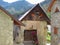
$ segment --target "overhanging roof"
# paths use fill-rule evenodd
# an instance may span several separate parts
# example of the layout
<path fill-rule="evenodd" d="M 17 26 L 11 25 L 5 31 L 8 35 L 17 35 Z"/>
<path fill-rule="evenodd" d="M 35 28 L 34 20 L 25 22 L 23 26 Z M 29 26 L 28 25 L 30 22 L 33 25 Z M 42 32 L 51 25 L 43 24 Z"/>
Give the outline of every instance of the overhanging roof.
<path fill-rule="evenodd" d="M 37 4 L 34 6 L 24 14 L 22 15 L 23 16 L 18 19 L 20 22 L 26 15 L 27 17 L 27 14 L 33 10 L 37 5 L 39 5 L 46 15 L 46 16 L 49 20 L 47 21 L 50 22 L 50 21 L 49 17 L 48 17 L 46 12 L 42 6 L 38 3 L 39 4 Z"/>

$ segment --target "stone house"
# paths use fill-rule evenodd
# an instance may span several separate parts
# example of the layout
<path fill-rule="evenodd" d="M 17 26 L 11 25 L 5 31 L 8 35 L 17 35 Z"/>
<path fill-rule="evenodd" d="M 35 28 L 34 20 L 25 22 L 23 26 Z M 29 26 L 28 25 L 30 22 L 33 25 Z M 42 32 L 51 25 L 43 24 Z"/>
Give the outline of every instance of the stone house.
<path fill-rule="evenodd" d="M 34 6 L 23 15 L 21 15 L 23 16 L 19 18 L 20 24 L 21 22 L 20 29 L 19 33 L 20 32 L 19 34 L 19 39 L 18 37 L 17 41 L 24 45 L 28 45 L 24 43 L 29 42 L 31 43 L 32 42 L 35 44 L 37 41 L 37 45 L 46 45 L 46 41 L 47 29 L 47 25 L 50 25 L 50 20 L 47 15 L 45 11 L 41 5 L 39 4 L 38 4 Z M 23 26 L 22 27 L 22 25 L 23 25 Z M 35 36 L 34 37 L 34 35 L 35 35 Z"/>
<path fill-rule="evenodd" d="M 51 35 L 51 45 L 60 45 L 60 0 L 52 0 L 52 1 L 49 6 L 48 8 L 48 12 L 51 12 L 51 28 L 52 26 Z"/>
<path fill-rule="evenodd" d="M 13 39 L 16 38 L 15 40 L 16 40 L 16 42 L 18 42 L 24 45 L 25 44 L 25 42 L 29 42 L 30 43 L 32 42 L 34 44 L 37 43 L 37 45 L 46 45 L 47 25 L 49 25 L 50 24 L 50 19 L 48 17 L 45 11 L 43 8 L 40 4 L 35 5 L 34 7 L 32 7 L 30 10 L 27 11 L 21 18 L 19 18 L 19 21 L 10 14 L 8 11 L 6 11 L 4 8 L 0 6 L 0 45 L 13 45 Z M 17 32 L 18 32 L 18 36 L 17 36 Z M 5 34 L 7 34 L 5 35 Z M 17 36 L 17 37 L 16 36 Z"/>
<path fill-rule="evenodd" d="M 0 45 L 13 45 L 13 23 L 20 25 L 19 21 L 16 19 L 7 11 L 2 7 L 0 5 Z"/>

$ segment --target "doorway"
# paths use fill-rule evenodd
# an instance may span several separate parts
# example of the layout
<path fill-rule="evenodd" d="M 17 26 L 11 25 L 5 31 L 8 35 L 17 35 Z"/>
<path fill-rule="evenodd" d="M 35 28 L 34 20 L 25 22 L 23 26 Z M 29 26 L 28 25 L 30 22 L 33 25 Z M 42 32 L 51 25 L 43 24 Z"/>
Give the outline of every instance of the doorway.
<path fill-rule="evenodd" d="M 33 45 L 35 45 L 33 44 L 38 45 L 37 33 L 37 30 L 25 30 L 24 33 L 24 43 L 25 41 L 24 45 Z M 28 43 L 29 44 L 27 44 L 27 43 Z"/>

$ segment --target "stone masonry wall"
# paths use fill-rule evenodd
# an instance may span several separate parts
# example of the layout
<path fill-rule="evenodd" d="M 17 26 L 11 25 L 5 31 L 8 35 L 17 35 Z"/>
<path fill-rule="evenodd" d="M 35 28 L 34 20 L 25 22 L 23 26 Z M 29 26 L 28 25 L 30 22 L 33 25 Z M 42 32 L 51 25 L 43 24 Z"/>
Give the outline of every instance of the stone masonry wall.
<path fill-rule="evenodd" d="M 38 40 L 39 42 L 38 41 L 39 45 L 46 45 L 46 40 L 47 30 L 46 26 L 47 28 L 47 24 L 46 21 L 22 21 L 22 23 L 26 26 L 21 26 L 21 34 L 20 32 L 21 37 L 20 40 L 21 38 L 21 43 L 25 42 L 24 41 L 24 30 L 31 30 L 36 29 L 37 31 Z"/>
<path fill-rule="evenodd" d="M 51 24 L 52 28 L 51 33 L 52 31 L 51 36 L 51 45 L 60 45 L 60 12 L 57 12 L 55 12 L 57 7 L 59 11 L 60 11 L 60 0 L 56 0 L 56 1 L 51 10 Z M 56 30 L 57 33 L 55 34 L 54 35 L 54 30 Z M 54 29 L 54 27 L 57 28 L 57 29 Z"/>
<path fill-rule="evenodd" d="M 0 11 L 0 45 L 13 45 L 13 22 L 12 22 L 10 17 L 1 10 Z"/>
<path fill-rule="evenodd" d="M 51 40 L 52 44 L 53 45 L 60 45 L 60 12 L 56 12 L 58 13 L 55 13 L 51 15 L 51 19 L 52 31 L 51 30 L 52 34 L 52 42 Z M 58 28 L 57 29 L 57 34 L 54 34 L 54 27 Z"/>

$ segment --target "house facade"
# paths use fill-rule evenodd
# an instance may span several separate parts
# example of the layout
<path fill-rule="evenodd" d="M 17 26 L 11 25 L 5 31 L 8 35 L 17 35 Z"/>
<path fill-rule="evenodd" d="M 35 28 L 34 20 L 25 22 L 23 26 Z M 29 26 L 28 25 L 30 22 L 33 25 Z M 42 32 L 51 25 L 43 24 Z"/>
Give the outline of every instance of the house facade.
<path fill-rule="evenodd" d="M 20 23 L 10 14 L 2 7 L 0 5 L 0 45 L 13 45 L 13 24 L 14 20 L 18 25 Z"/>
<path fill-rule="evenodd" d="M 36 45 L 46 45 L 46 40 L 47 42 L 46 38 L 47 34 L 47 25 L 51 24 L 50 23 L 50 20 L 47 16 L 44 10 L 40 4 L 38 4 L 36 5 L 29 10 L 23 15 L 21 16 L 23 17 L 19 18 L 20 24 L 21 22 L 20 29 L 20 30 L 18 42 L 19 42 L 24 45 L 27 45 L 24 43 L 29 42 L 27 43 L 31 42 L 29 43 L 33 42 L 34 45 L 36 42 Z M 22 25 L 23 25 L 23 26 L 22 27 Z M 35 36 L 34 37 L 34 35 L 35 35 Z"/>
<path fill-rule="evenodd" d="M 52 1 L 48 9 L 49 9 L 50 9 L 51 14 L 51 28 L 52 26 L 51 35 L 51 45 L 60 45 L 60 0 L 52 0 Z M 51 7 L 52 8 L 50 8 L 50 7 Z M 48 11 L 49 11 L 49 10 L 48 10 Z"/>
<path fill-rule="evenodd" d="M 51 13 L 51 17 L 52 29 L 52 45 L 60 45 L 60 22 L 59 24 L 60 20 L 60 0 L 56 0 L 55 4 L 53 5 Z M 54 30 L 55 33 L 53 33 Z M 53 35 L 54 35 L 54 36 L 53 37 Z M 54 42 L 54 43 L 53 44 L 53 42 Z"/>

